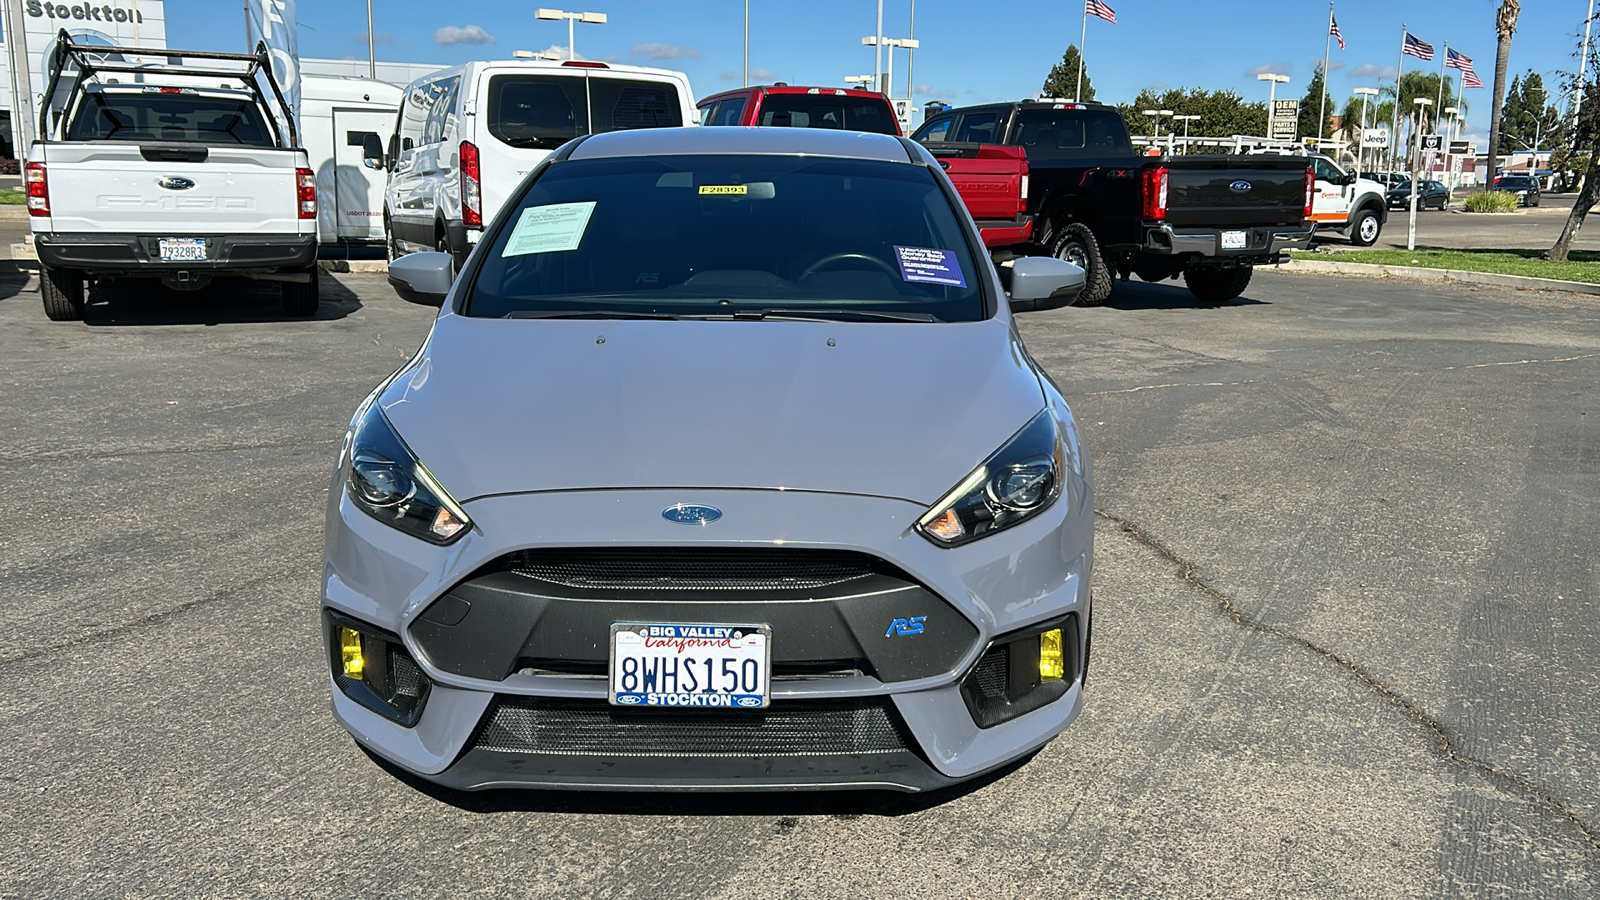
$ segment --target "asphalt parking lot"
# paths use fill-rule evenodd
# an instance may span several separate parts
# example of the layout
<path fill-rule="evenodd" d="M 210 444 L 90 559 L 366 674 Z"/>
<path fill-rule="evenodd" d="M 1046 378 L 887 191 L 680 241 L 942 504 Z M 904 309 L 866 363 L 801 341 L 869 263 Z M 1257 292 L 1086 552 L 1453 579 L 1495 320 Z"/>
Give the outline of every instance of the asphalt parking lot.
<path fill-rule="evenodd" d="M 331 719 L 317 617 L 323 501 L 342 428 L 361 397 L 419 345 L 434 311 L 398 300 L 378 276 L 324 276 L 322 313 L 312 322 L 282 320 L 273 291 L 223 284 L 191 297 L 132 287 L 98 291 L 85 323 L 46 322 L 33 281 L 0 275 L 0 486 L 10 520 L 0 570 L 0 896 L 706 896 L 1593 897 L 1600 892 L 1600 605 L 1600 407 L 1600 322 L 1592 297 L 1263 273 L 1238 302 L 1199 308 L 1179 285 L 1121 284 L 1109 308 L 1032 314 L 1021 319 L 1028 345 L 1071 399 L 1097 472 L 1096 642 L 1084 716 L 1061 737 L 1018 768 L 947 795 L 680 796 L 439 793 L 399 779 L 364 755 Z"/>
<path fill-rule="evenodd" d="M 1462 208 L 1466 193 L 1458 193 L 1447 211 L 1418 210 L 1417 248 L 1426 249 L 1529 249 L 1546 250 L 1557 240 L 1576 199 L 1575 194 L 1546 194 L 1538 207 L 1524 208 L 1508 213 L 1484 214 L 1466 213 Z M 1389 217 L 1374 248 L 1405 248 L 1408 242 L 1409 209 L 1389 210 Z M 1354 248 L 1346 236 L 1333 232 L 1319 231 L 1316 245 L 1336 250 Z M 1572 248 L 1580 250 L 1600 250 L 1600 233 L 1581 231 Z"/>

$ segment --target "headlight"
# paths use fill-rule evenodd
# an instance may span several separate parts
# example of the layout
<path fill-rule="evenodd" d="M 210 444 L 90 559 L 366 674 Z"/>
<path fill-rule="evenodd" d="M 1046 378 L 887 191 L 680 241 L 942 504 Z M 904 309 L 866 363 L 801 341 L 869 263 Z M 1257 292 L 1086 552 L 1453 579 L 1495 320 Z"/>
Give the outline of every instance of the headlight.
<path fill-rule="evenodd" d="M 1067 468 L 1066 447 L 1052 411 L 1048 407 L 924 514 L 917 523 L 918 531 L 939 546 L 955 546 L 1018 524 L 1044 511 L 1060 496 Z"/>
<path fill-rule="evenodd" d="M 347 492 L 354 504 L 373 517 L 397 529 L 432 543 L 443 545 L 451 543 L 470 527 L 470 520 L 457 503 L 404 444 L 383 415 L 378 403 L 372 402 L 355 423 L 351 436 L 346 484 Z"/>

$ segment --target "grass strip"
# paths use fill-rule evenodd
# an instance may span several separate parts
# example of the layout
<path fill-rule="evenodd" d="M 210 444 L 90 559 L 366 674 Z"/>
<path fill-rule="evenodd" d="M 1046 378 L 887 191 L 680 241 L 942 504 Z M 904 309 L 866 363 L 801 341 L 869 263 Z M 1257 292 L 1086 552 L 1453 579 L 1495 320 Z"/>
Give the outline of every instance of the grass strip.
<path fill-rule="evenodd" d="M 26 201 L 26 196 L 24 192 L 20 190 L 0 190 L 0 205 L 25 205 Z"/>
<path fill-rule="evenodd" d="M 1519 250 L 1486 249 L 1482 250 L 1441 250 L 1366 249 L 1330 252 L 1290 251 L 1293 258 L 1305 260 L 1446 269 L 1574 281 L 1600 285 L 1600 251 L 1572 251 L 1569 260 L 1564 262 L 1545 261 L 1539 258 L 1545 251 L 1541 249 Z"/>

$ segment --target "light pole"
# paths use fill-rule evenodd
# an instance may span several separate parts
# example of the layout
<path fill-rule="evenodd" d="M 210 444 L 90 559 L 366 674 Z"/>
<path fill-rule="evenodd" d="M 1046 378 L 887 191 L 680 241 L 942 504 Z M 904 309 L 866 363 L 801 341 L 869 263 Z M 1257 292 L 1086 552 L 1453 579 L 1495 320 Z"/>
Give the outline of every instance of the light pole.
<path fill-rule="evenodd" d="M 1378 96 L 1379 92 L 1376 88 L 1364 87 L 1354 88 L 1354 92 L 1362 97 L 1361 130 L 1361 138 L 1358 147 L 1357 175 L 1360 175 L 1364 167 L 1365 133 L 1368 127 L 1368 98 Z"/>
<path fill-rule="evenodd" d="M 1259 73 L 1256 77 L 1258 81 L 1270 82 L 1269 93 L 1267 139 L 1272 140 L 1272 123 L 1275 118 L 1275 95 L 1276 85 L 1280 83 L 1286 83 L 1290 81 L 1289 76 L 1272 73 Z"/>
<path fill-rule="evenodd" d="M 1418 97 L 1413 100 L 1416 107 L 1416 123 L 1413 128 L 1413 141 L 1415 145 L 1409 167 L 1410 185 L 1408 242 L 1407 251 L 1415 250 L 1418 194 L 1418 166 L 1421 154 L 1421 139 L 1425 129 L 1426 108 L 1435 104 L 1431 98 Z"/>
<path fill-rule="evenodd" d="M 745 0 L 744 7 L 744 59 L 743 86 L 749 87 L 749 0 Z"/>
<path fill-rule="evenodd" d="M 1441 110 L 1442 116 L 1449 116 L 1449 124 L 1445 125 L 1444 145 L 1444 164 L 1449 190 L 1453 193 L 1455 189 L 1454 171 L 1451 161 L 1451 147 L 1455 126 L 1459 121 L 1459 109 L 1455 107 L 1446 107 Z"/>
<path fill-rule="evenodd" d="M 373 31 L 373 21 L 372 0 L 367 0 L 367 21 L 368 27 L 367 32 L 369 48 L 369 77 L 376 81 L 375 58 L 375 41 Z"/>
<path fill-rule="evenodd" d="M 912 38 L 898 39 L 868 35 L 862 39 L 862 44 L 868 46 L 879 46 L 887 49 L 887 65 L 883 82 L 879 91 L 889 97 L 892 93 L 893 50 L 897 47 L 905 48 L 909 51 L 918 47 L 920 42 Z"/>
<path fill-rule="evenodd" d="M 568 12 L 560 10 L 547 8 L 539 8 L 536 12 L 536 18 L 540 20 L 566 20 L 569 28 L 568 60 L 576 59 L 574 40 L 574 24 L 579 21 L 592 24 L 604 24 L 608 21 L 606 13 L 584 12 Z"/>
<path fill-rule="evenodd" d="M 1159 142 L 1160 128 L 1160 121 L 1162 117 L 1174 117 L 1174 112 L 1170 110 L 1142 110 L 1141 114 L 1151 118 L 1153 123 L 1153 129 L 1152 146 L 1156 146 Z"/>
<path fill-rule="evenodd" d="M 844 77 L 844 82 L 848 84 L 860 85 L 862 89 L 867 89 L 867 86 L 875 82 L 877 76 L 869 75 L 853 75 Z"/>
<path fill-rule="evenodd" d="M 1196 114 L 1189 114 L 1187 115 L 1178 115 L 1174 116 L 1174 121 L 1182 121 L 1184 124 L 1183 140 L 1185 141 L 1185 152 L 1188 152 L 1189 129 L 1191 122 L 1200 120 L 1202 117 Z"/>

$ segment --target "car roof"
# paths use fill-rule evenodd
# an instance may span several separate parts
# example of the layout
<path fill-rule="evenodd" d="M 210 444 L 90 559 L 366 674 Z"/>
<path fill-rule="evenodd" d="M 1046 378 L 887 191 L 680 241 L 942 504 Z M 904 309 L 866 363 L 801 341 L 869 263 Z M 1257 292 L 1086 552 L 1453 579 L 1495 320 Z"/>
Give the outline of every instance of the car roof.
<path fill-rule="evenodd" d="M 854 98 L 880 99 L 887 103 L 888 99 L 882 92 L 855 88 L 843 88 L 824 86 L 807 86 L 780 84 L 754 85 L 749 87 L 732 89 L 704 97 L 697 103 L 701 104 L 726 98 L 761 93 L 772 95 L 812 94 L 822 96 L 846 96 Z"/>
<path fill-rule="evenodd" d="M 636 129 L 598 134 L 582 140 L 567 157 L 572 160 L 677 155 L 765 155 L 816 156 L 905 163 L 912 162 L 912 152 L 895 136 L 861 132 L 806 128 L 766 128 L 733 126 Z"/>

